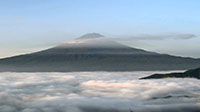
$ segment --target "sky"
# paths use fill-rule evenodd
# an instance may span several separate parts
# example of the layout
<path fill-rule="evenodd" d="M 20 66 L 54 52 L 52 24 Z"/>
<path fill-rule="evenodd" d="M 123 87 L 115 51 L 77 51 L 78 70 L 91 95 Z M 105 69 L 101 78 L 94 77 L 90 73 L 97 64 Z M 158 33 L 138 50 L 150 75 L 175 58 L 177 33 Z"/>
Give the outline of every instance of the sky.
<path fill-rule="evenodd" d="M 38 51 L 40 50 L 49 48 L 69 40 L 71 40 L 87 33 L 96 32 L 120 41 L 125 44 L 135 47 L 162 53 L 166 53 L 174 55 L 181 56 L 200 58 L 199 48 L 200 36 L 199 38 L 200 30 L 200 17 L 199 13 L 200 7 L 199 8 L 200 0 L 124 0 L 0 0 L 0 58 Z"/>

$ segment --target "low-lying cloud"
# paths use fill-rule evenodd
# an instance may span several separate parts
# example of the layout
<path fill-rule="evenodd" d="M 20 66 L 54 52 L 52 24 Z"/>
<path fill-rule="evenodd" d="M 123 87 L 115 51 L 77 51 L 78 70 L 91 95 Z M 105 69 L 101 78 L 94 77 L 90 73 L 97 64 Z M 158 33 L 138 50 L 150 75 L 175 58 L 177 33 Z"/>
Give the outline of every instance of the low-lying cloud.
<path fill-rule="evenodd" d="M 200 111 L 200 81 L 195 79 L 174 79 L 152 80 L 138 80 L 138 78 L 154 73 L 152 72 L 72 72 L 70 73 L 0 73 L 0 111 L 5 112 L 130 112 L 131 109 L 135 112 L 189 112 L 187 111 L 193 112 Z M 162 98 L 167 96 L 172 96 L 169 98 Z M 188 97 L 181 97 L 183 96 L 190 96 Z"/>

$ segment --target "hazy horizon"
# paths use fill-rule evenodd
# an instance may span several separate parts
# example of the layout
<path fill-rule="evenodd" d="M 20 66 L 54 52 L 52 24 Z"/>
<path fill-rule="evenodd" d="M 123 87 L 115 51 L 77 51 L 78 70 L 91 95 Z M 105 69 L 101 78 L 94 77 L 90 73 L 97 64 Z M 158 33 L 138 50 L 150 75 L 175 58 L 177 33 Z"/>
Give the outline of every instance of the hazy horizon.
<path fill-rule="evenodd" d="M 39 51 L 48 48 L 56 46 L 65 41 L 72 40 L 81 36 L 87 33 L 96 32 L 126 45 L 151 51 L 179 56 L 200 58 L 200 54 L 198 51 L 200 47 L 200 40 L 199 36 L 200 22 L 199 7 L 200 1 L 194 0 L 187 1 L 177 0 L 169 0 L 165 1 L 155 0 L 144 0 L 140 1 L 136 0 L 122 0 L 118 1 L 112 0 L 103 0 L 99 1 L 95 0 L 88 0 L 84 1 L 78 0 L 73 1 L 57 0 L 56 1 L 50 0 L 36 0 L 32 1 L 22 0 L 18 1 L 10 0 L 0 1 L 0 13 L 1 11 L 0 20 L 0 58 L 2 58 Z"/>

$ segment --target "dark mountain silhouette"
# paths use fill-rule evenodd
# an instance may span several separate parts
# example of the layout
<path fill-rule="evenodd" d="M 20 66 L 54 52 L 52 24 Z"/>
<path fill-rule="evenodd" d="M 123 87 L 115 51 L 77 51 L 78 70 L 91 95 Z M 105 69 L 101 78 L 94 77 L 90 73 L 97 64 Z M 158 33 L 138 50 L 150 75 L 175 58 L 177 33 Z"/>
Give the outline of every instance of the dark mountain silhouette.
<path fill-rule="evenodd" d="M 156 74 L 146 77 L 140 79 L 154 79 L 169 78 L 193 78 L 200 79 L 200 68 L 196 68 L 198 69 L 192 69 L 182 73 L 176 73 L 162 74 Z"/>
<path fill-rule="evenodd" d="M 60 72 L 81 71 L 136 71 L 153 70 L 182 70 L 189 69 L 200 66 L 200 60 L 198 59 L 180 57 L 163 54 L 156 53 L 134 48 L 120 44 L 103 36 L 103 35 L 95 33 L 90 33 L 92 34 L 87 34 L 75 40 L 67 42 L 55 47 L 49 49 L 34 53 L 17 56 L 12 57 L 3 59 L 0 60 L 0 71 L 3 72 L 7 71 L 18 72 Z"/>
<path fill-rule="evenodd" d="M 167 95 L 169 96 L 160 97 L 156 97 L 150 98 L 154 100 L 160 99 L 164 99 L 177 98 L 194 98 L 191 96 L 185 95 L 177 96 Z"/>

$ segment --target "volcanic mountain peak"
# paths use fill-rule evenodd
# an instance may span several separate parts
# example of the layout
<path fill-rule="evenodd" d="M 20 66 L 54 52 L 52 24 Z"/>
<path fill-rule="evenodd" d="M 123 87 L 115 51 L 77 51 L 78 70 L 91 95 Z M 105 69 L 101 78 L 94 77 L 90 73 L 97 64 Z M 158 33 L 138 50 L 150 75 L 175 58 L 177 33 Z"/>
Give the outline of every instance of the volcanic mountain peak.
<path fill-rule="evenodd" d="M 88 33 L 78 38 L 79 39 L 91 39 L 104 37 L 104 36 L 98 33 Z"/>
<path fill-rule="evenodd" d="M 23 72 L 59 72 L 82 71 L 131 71 L 138 70 L 136 71 L 153 70 L 182 70 L 199 67 L 200 65 L 200 60 L 189 58 L 185 58 L 151 52 L 140 49 L 130 47 L 119 43 L 109 38 L 100 38 L 104 36 L 96 33 L 90 33 L 92 34 L 87 34 L 83 36 L 78 39 L 67 42 L 52 48 L 37 52 L 29 54 L 17 56 L 12 57 L 3 59 L 0 60 L 0 72 L 18 72 L 16 71 Z"/>
<path fill-rule="evenodd" d="M 73 40 L 65 42 L 57 47 L 66 48 L 82 48 L 80 49 L 85 48 L 130 48 L 130 47 L 123 45 L 117 42 L 113 41 L 112 40 L 103 38 L 104 39 L 100 38 L 96 38 L 92 39 L 81 39 Z"/>
<path fill-rule="evenodd" d="M 130 47 L 119 43 L 111 39 L 107 38 L 96 38 L 93 36 L 94 38 L 77 39 L 75 40 L 68 41 L 60 45 L 53 48 L 39 52 L 39 55 L 50 54 L 50 55 L 55 54 L 53 55 L 64 54 L 68 55 L 71 54 L 78 54 L 76 55 L 83 54 L 90 54 L 97 55 L 101 54 L 105 55 L 112 54 L 131 55 L 129 54 L 142 55 L 157 55 L 156 53 L 150 52 L 140 49 Z M 93 33 L 90 35 L 97 35 Z M 101 34 L 96 34 L 99 35 Z M 91 34 L 87 34 L 89 35 Z"/>
<path fill-rule="evenodd" d="M 74 40 L 64 42 L 64 43 L 58 46 L 58 47 L 65 48 L 131 48 L 127 46 L 119 43 L 115 41 L 108 38 L 101 38 L 105 36 L 102 35 L 97 33 L 89 33 L 87 34 L 86 34 L 82 36 L 81 37 Z"/>

